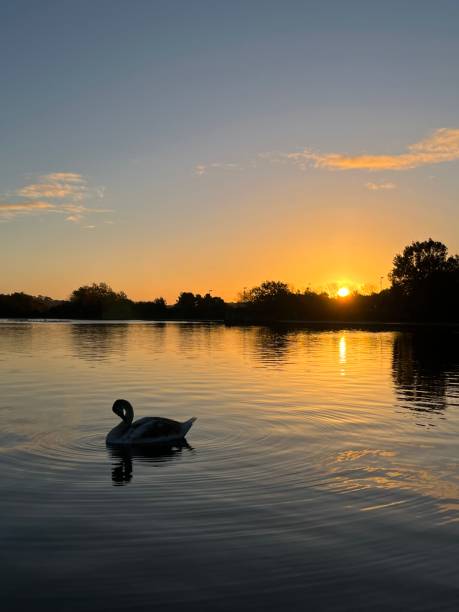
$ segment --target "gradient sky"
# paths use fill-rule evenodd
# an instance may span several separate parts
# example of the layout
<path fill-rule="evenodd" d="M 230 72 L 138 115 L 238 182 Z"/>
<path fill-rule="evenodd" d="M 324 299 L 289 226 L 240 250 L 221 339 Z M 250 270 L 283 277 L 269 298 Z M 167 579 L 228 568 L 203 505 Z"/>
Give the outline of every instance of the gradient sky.
<path fill-rule="evenodd" d="M 180 290 L 211 292 L 232 300 L 240 290 L 268 279 L 284 280 L 299 288 L 327 288 L 331 283 L 379 286 L 381 276 L 389 273 L 393 256 L 411 241 L 430 237 L 445 242 L 453 253 L 459 252 L 459 4 L 456 0 L 238 1 L 1 0 L 0 7 L 0 253 L 2 260 L 0 292 L 22 291 L 64 297 L 81 284 L 104 281 L 137 300 L 163 296 L 172 303 Z"/>

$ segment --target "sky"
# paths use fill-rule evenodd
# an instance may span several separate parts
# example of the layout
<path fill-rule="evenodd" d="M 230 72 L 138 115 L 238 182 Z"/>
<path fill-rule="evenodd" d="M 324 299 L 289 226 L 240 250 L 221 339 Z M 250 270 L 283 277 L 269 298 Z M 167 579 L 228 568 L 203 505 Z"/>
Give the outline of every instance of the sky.
<path fill-rule="evenodd" d="M 432 238 L 446 243 L 451 253 L 459 253 L 459 3 L 455 0 L 316 0 L 253 1 L 225 0 L 97 0 L 2 0 L 0 7 L 0 255 L 2 263 L 0 294 L 18 291 L 64 298 L 80 285 L 102 281 L 138 300 L 163 296 L 172 304 L 180 291 L 211 292 L 232 301 L 244 289 L 268 279 L 285 281 L 298 289 L 323 289 L 345 285 L 363 290 L 387 286 L 393 257 L 412 241 Z"/>

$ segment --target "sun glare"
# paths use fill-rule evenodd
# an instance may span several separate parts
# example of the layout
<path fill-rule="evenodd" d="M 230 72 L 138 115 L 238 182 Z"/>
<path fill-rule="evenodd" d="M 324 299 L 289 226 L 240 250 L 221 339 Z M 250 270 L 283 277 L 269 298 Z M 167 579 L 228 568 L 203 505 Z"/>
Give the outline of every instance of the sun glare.
<path fill-rule="evenodd" d="M 337 295 L 340 297 L 345 297 L 349 296 L 350 292 L 349 288 L 345 287 L 342 287 L 338 289 Z"/>

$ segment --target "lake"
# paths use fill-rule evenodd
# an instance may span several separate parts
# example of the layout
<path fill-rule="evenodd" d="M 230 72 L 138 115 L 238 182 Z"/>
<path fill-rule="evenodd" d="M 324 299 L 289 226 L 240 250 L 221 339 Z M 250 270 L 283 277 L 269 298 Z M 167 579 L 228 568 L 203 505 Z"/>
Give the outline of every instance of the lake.
<path fill-rule="evenodd" d="M 160 323 L 5 322 L 0 323 L 0 474 L 2 610 L 60 611 L 176 610 L 183 606 L 187 611 L 376 610 L 456 611 L 459 607 L 458 563 L 459 557 L 459 334 L 346 331 L 319 332 L 304 329 L 238 328 L 218 324 Z M 119 421 L 110 408 L 117 397 L 130 400 L 138 417 L 158 415 L 182 420 L 198 416 L 184 447 L 156 453 L 111 451 L 105 447 L 105 434 Z"/>

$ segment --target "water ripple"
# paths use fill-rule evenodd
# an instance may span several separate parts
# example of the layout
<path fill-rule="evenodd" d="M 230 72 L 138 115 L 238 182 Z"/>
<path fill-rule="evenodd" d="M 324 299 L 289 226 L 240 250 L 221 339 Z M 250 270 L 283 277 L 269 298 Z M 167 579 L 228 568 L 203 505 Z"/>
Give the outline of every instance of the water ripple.
<path fill-rule="evenodd" d="M 397 593 L 399 609 L 453 610 L 455 541 L 453 535 L 459 519 L 459 491 L 457 455 L 459 372 L 454 350 L 441 360 L 432 359 L 423 343 L 395 333 L 340 332 L 322 333 L 294 330 L 242 329 L 208 325 L 148 324 L 30 324 L 0 325 L 1 402 L 0 452 L 3 546 L 11 566 L 29 588 L 8 592 L 11 600 L 32 607 L 26 592 L 34 592 L 40 607 L 56 610 L 50 592 L 76 610 L 85 605 L 74 583 L 84 583 L 96 610 L 147 609 L 153 600 L 163 610 L 185 604 L 191 609 L 303 609 L 304 599 L 330 610 L 363 609 L 377 598 L 385 610 L 392 607 L 387 595 L 396 584 L 404 584 Z M 180 419 L 199 416 L 185 444 L 166 449 L 107 449 L 104 435 L 117 422 L 109 407 L 117 396 L 132 400 L 138 417 L 155 414 Z M 113 576 L 127 577 L 122 594 L 112 595 Z M 434 600 L 423 591 L 408 586 L 423 583 Z M 14 572 L 9 572 L 6 581 L 14 585 Z"/>

